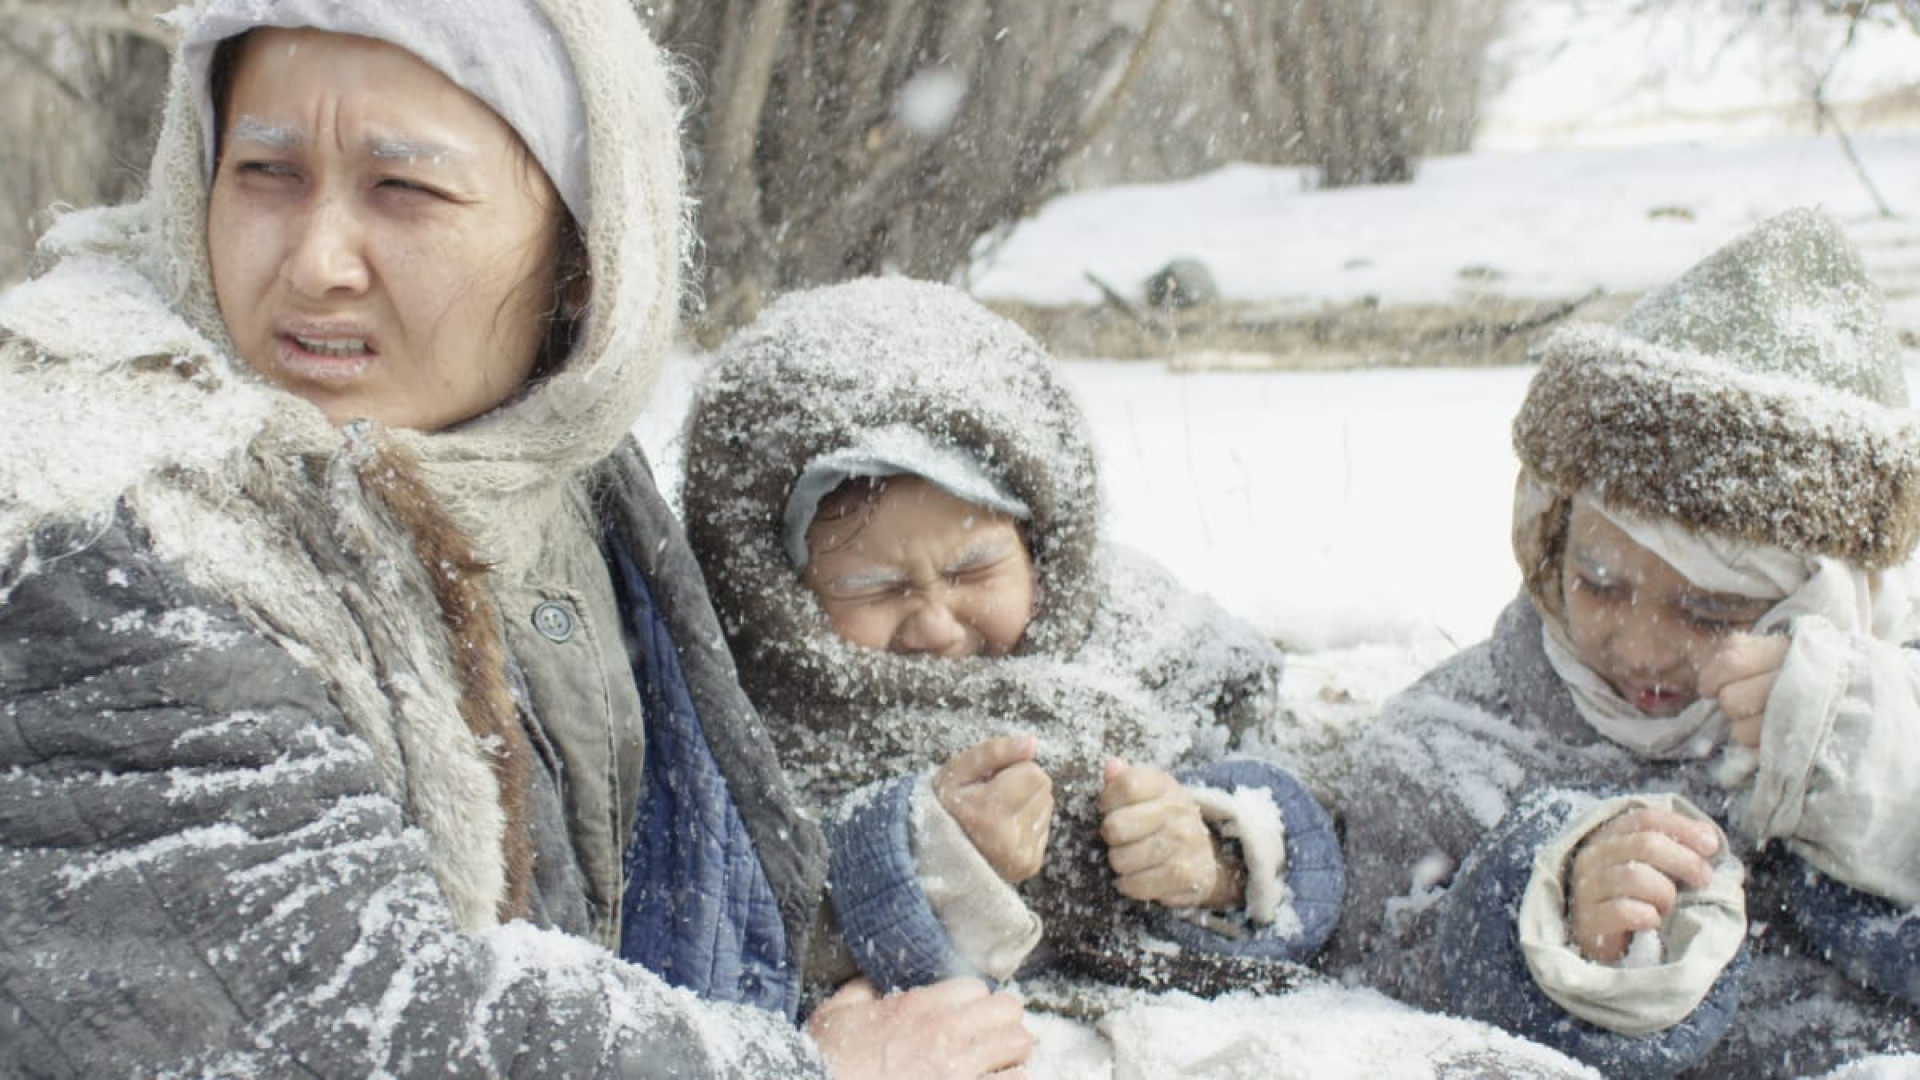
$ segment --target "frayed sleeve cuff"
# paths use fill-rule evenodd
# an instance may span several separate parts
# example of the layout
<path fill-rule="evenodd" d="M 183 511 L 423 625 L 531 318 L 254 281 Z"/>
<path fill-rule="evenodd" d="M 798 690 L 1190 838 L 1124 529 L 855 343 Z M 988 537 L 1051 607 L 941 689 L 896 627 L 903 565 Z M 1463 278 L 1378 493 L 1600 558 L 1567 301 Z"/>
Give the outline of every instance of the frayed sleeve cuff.
<path fill-rule="evenodd" d="M 939 801 L 925 777 L 916 783 L 911 800 L 911 831 L 917 879 L 921 890 L 959 957 L 980 975 L 1002 981 L 1011 978 L 1042 937 L 1042 920 L 1026 905 L 1018 892 L 998 875 Z"/>
<path fill-rule="evenodd" d="M 1693 1014 L 1739 951 L 1746 932 L 1743 867 L 1724 841 L 1712 861 L 1715 876 L 1704 889 L 1683 891 L 1660 931 L 1640 942 L 1621 964 L 1602 964 L 1587 959 L 1571 941 L 1566 913 L 1572 854 L 1586 835 L 1623 813 L 1644 807 L 1668 810 L 1711 823 L 1711 819 L 1684 799 L 1673 795 L 1638 795 L 1600 800 L 1574 816 L 1554 839 L 1538 848 L 1518 916 L 1519 943 L 1528 968 L 1542 993 L 1568 1012 L 1601 1028 L 1636 1037 L 1671 1028 Z"/>

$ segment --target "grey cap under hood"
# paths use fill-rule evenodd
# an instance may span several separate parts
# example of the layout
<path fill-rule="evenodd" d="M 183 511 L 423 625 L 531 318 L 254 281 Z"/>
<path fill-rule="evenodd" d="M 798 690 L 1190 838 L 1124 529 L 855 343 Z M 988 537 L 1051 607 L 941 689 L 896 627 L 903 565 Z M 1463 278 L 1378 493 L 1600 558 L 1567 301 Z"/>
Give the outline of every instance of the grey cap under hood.
<path fill-rule="evenodd" d="M 1041 583 L 1040 609 L 1018 651 L 1064 655 L 1076 648 L 1087 632 L 1100 510 L 1098 478 L 1085 420 L 1050 359 L 1027 334 L 954 288 L 898 278 L 863 280 L 787 295 L 726 344 L 698 390 L 687 421 L 683 503 L 689 533 L 750 688 L 758 700 L 814 684 L 834 697 L 833 687 L 882 686 L 908 698 L 929 682 L 930 663 L 971 668 L 991 661 L 932 661 L 850 646 L 831 632 L 781 543 L 789 492 L 808 466 L 828 455 L 862 445 L 876 432 L 908 427 L 972 457 L 1031 514 L 1024 527 Z"/>

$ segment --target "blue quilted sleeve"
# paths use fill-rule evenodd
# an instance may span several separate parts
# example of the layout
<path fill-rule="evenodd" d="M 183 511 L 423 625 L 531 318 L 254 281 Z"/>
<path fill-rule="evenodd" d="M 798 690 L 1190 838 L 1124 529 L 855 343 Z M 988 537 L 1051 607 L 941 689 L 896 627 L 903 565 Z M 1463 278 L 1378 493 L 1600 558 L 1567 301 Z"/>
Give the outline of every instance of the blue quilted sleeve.
<path fill-rule="evenodd" d="M 1738 1005 L 1749 954 L 1744 945 L 1694 1012 L 1678 1024 L 1651 1035 L 1627 1036 L 1589 1023 L 1566 1012 L 1536 985 L 1517 940 L 1517 913 L 1530 878 L 1535 850 L 1556 837 L 1584 801 L 1563 792 L 1542 792 L 1524 799 L 1467 859 L 1441 905 L 1436 926 L 1449 1011 L 1491 1023 L 1575 1057 L 1609 1076 L 1662 1077 L 1673 1075 L 1700 1061 L 1727 1030 Z"/>
<path fill-rule="evenodd" d="M 865 975 L 886 993 L 972 973 L 953 948 L 917 879 L 911 844 L 911 801 L 917 778 L 908 776 L 881 782 L 853 792 L 839 803 L 824 823 L 829 849 L 829 893 L 843 936 Z"/>
<path fill-rule="evenodd" d="M 1858 982 L 1913 1005 L 1920 1005 L 1920 910 L 1902 908 L 1894 902 L 1849 887 L 1813 869 L 1794 856 L 1786 856 L 1791 865 L 1784 882 L 1786 906 L 1810 950 Z"/>
<path fill-rule="evenodd" d="M 1251 757 L 1224 759 L 1181 774 L 1181 783 L 1227 791 L 1248 788 L 1267 789 L 1281 815 L 1286 837 L 1285 879 L 1299 923 L 1261 927 L 1243 923 L 1236 935 L 1223 934 L 1165 908 L 1154 912 L 1154 932 L 1189 948 L 1301 963 L 1314 955 L 1330 936 L 1338 920 L 1345 889 L 1345 869 L 1338 838 L 1330 816 L 1291 774 L 1271 763 Z"/>

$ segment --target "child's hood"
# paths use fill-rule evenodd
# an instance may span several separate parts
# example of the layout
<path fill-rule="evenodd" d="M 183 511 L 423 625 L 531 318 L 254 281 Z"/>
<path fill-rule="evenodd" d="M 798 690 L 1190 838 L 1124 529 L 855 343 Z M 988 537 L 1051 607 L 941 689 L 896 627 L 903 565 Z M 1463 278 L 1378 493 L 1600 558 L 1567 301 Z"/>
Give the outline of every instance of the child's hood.
<path fill-rule="evenodd" d="M 905 696 L 927 681 L 929 662 L 853 647 L 828 631 L 782 544 L 782 520 L 791 487 L 810 462 L 864 442 L 876 432 L 906 427 L 969 455 L 1028 510 L 1027 535 L 1041 583 L 1040 608 L 1020 652 L 1060 656 L 1078 648 L 1099 598 L 1093 585 L 1099 548 L 1099 484 L 1088 427 L 1054 364 L 1028 335 L 955 289 L 906 279 L 868 279 L 789 295 L 725 345 L 696 394 L 687 422 L 683 501 L 688 530 L 748 682 L 771 696 L 793 691 L 795 680 L 821 688 L 881 687 Z M 989 661 L 941 661 L 964 670 Z"/>

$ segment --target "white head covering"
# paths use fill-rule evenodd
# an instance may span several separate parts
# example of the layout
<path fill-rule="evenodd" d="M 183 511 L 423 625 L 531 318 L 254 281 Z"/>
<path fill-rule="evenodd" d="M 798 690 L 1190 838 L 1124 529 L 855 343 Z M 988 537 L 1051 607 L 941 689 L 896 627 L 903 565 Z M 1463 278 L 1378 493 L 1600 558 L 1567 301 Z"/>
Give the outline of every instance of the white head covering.
<path fill-rule="evenodd" d="M 1801 615 L 1821 615 L 1842 630 L 1897 642 L 1904 631 L 1913 606 L 1904 573 L 1871 573 L 1827 555 L 1803 555 L 1775 546 L 1699 533 L 1669 519 L 1652 519 L 1606 506 L 1584 494 L 1576 497 L 1700 589 L 1775 601 L 1754 626 L 1756 634 L 1782 630 Z M 1583 717 L 1602 735 L 1644 756 L 1660 759 L 1706 756 L 1724 742 L 1728 724 L 1716 701 L 1702 697 L 1674 717 L 1649 717 L 1615 693 L 1606 681 L 1578 658 L 1561 618 L 1543 619 L 1544 644 L 1549 661 L 1570 690 Z M 1516 512 L 1533 513 L 1550 501 L 1538 490 L 1517 495 Z"/>
<path fill-rule="evenodd" d="M 209 91 L 209 70 L 218 44 L 227 39 L 257 28 L 311 29 L 370 38 L 406 49 L 491 108 L 519 135 L 583 230 L 589 225 L 589 170 L 584 109 L 569 55 L 548 17 L 529 0 L 408 0 L 392 3 L 356 3 L 349 0 L 212 0 L 182 41 L 182 55 L 192 72 L 203 131 L 214 132 L 214 110 Z M 205 167 L 211 178 L 214 138 L 207 139 Z"/>
<path fill-rule="evenodd" d="M 807 464 L 789 494 L 783 514 L 783 544 L 795 569 L 804 570 L 809 560 L 807 535 L 820 501 L 847 480 L 856 477 L 876 478 L 900 475 L 916 475 L 958 499 L 1026 521 L 1032 515 L 1028 507 L 968 453 L 955 446 L 938 444 L 917 429 L 905 426 L 892 426 L 871 432 L 854 445 L 819 456 Z"/>

